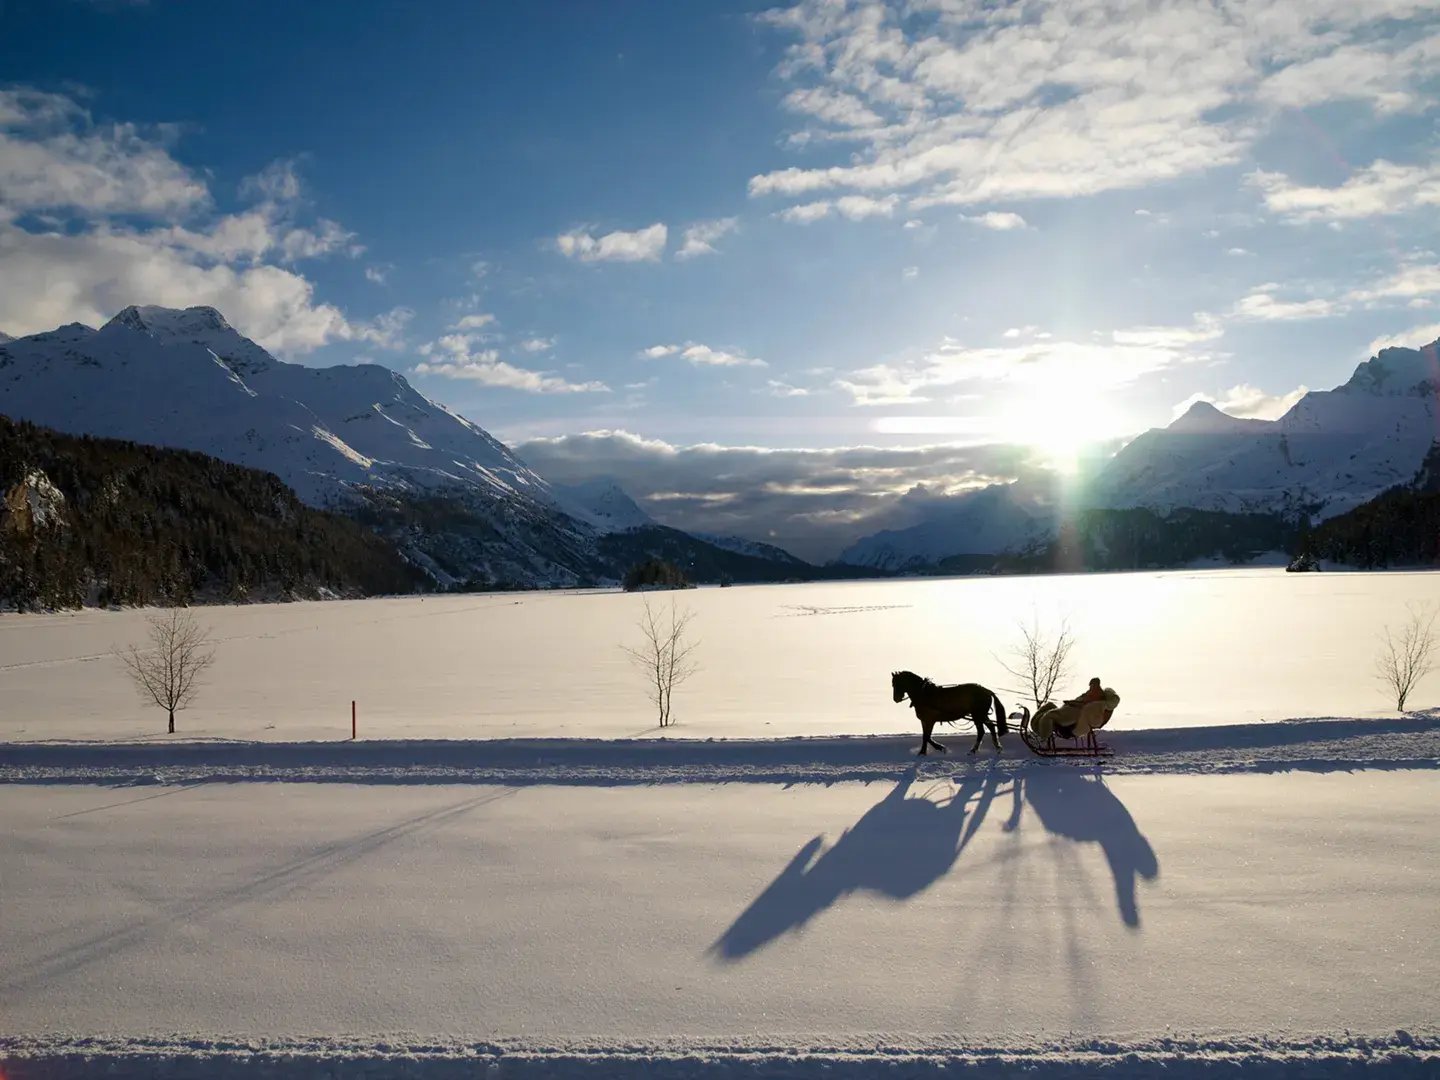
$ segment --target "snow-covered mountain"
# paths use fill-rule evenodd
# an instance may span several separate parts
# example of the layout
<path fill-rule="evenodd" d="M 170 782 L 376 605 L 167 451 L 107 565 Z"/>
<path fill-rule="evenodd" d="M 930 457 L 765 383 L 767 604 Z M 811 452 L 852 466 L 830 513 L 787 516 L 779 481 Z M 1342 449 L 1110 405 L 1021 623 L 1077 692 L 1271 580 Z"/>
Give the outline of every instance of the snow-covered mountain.
<path fill-rule="evenodd" d="M 98 330 L 77 323 L 0 344 L 0 414 L 60 430 L 204 453 L 275 474 L 310 505 L 345 511 L 394 540 L 403 552 L 441 583 L 544 585 L 616 581 L 631 563 L 662 551 L 687 566 L 719 572 L 735 558 L 678 530 L 661 528 L 612 481 L 555 489 L 482 428 L 416 391 L 396 372 L 376 364 L 311 368 L 279 361 L 231 327 L 213 307 L 172 308 L 128 307 Z M 774 578 L 785 570 L 751 560 L 738 570 L 756 581 Z"/>
<path fill-rule="evenodd" d="M 549 489 L 557 502 L 569 515 L 589 524 L 602 533 L 607 533 L 659 524 L 640 508 L 613 477 L 600 477 L 572 484 L 552 484 Z"/>
<path fill-rule="evenodd" d="M 0 412 L 59 429 L 201 452 L 279 475 L 307 504 L 324 505 L 347 501 L 358 485 L 417 490 L 468 487 L 499 495 L 551 501 L 548 485 L 484 430 L 415 391 L 401 375 L 378 364 L 313 368 L 281 362 L 232 328 L 214 308 L 127 307 L 97 331 L 77 323 L 0 345 Z"/>
<path fill-rule="evenodd" d="M 197 451 L 276 474 L 308 504 L 348 511 L 392 537 L 442 584 L 465 580 L 566 584 L 610 573 L 594 550 L 596 530 L 560 510 L 548 484 L 483 429 L 414 390 L 401 375 L 378 364 L 311 368 L 279 361 L 231 327 L 214 308 L 128 307 L 98 330 L 78 324 L 0 344 L 0 413 L 61 430 Z"/>
<path fill-rule="evenodd" d="M 1094 478 L 1083 504 L 1090 510 L 1148 509 L 1164 514 L 1181 508 L 1247 513 L 1269 513 L 1323 520 L 1364 504 L 1391 487 L 1419 482 L 1437 444 L 1440 380 L 1439 341 L 1419 349 L 1389 348 L 1358 366 L 1349 381 L 1333 390 L 1309 392 L 1278 420 L 1239 419 L 1199 401 L 1166 428 L 1148 430 L 1121 449 Z M 920 521 L 908 527 L 877 532 L 854 543 L 839 556 L 842 562 L 895 570 L 923 569 L 955 556 L 1014 553 L 1034 548 L 1056 534 L 1060 518 L 1046 499 L 1014 483 L 921 504 Z"/>
<path fill-rule="evenodd" d="M 1053 532 L 1056 523 L 1052 506 L 1017 484 L 991 486 L 932 502 L 921 522 L 905 528 L 882 530 L 858 540 L 841 553 L 838 562 L 886 570 L 901 571 L 922 568 L 956 555 L 987 555 L 1018 550 L 1042 540 Z"/>
<path fill-rule="evenodd" d="M 809 568 L 810 564 L 782 548 L 778 546 L 733 535 L 723 535 L 697 532 L 691 534 L 720 549 L 744 555 L 767 559 L 782 563 L 788 563 Z"/>
<path fill-rule="evenodd" d="M 1414 480 L 1436 439 L 1437 393 L 1440 389 L 1437 343 L 1421 349 L 1389 348 L 1358 367 L 1349 381 L 1334 390 L 1309 392 L 1277 421 L 1242 420 L 1227 416 L 1207 403 L 1199 403 L 1166 428 L 1149 430 L 1124 447 L 1097 477 L 1090 499 L 1092 505 L 1112 508 L 1145 507 L 1162 511 L 1180 507 L 1238 512 L 1305 512 L 1324 519 L 1369 501 L 1385 489 Z"/>

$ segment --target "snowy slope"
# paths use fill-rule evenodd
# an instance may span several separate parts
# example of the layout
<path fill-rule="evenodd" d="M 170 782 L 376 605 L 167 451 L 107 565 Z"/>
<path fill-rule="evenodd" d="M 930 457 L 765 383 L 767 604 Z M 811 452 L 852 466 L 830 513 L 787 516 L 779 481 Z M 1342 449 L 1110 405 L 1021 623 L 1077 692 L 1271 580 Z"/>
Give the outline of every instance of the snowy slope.
<path fill-rule="evenodd" d="M 608 571 L 594 551 L 596 529 L 563 513 L 555 504 L 548 484 L 482 428 L 417 392 L 396 372 L 376 364 L 311 368 L 279 361 L 231 327 L 214 308 L 129 307 L 98 330 L 74 324 L 0 345 L 0 413 L 60 430 L 196 451 L 274 473 L 310 505 L 360 511 L 442 584 L 475 579 L 533 584 L 570 584 Z"/>
<path fill-rule="evenodd" d="M 569 515 L 589 524 L 602 533 L 607 533 L 654 525 L 658 523 L 638 506 L 613 478 L 603 477 L 566 485 L 550 484 L 550 491 L 557 502 Z"/>
<path fill-rule="evenodd" d="M 792 563 L 798 566 L 805 566 L 809 565 L 783 548 L 762 542 L 750 540 L 740 536 L 705 533 L 693 533 L 697 538 L 724 550 L 785 563 Z"/>
<path fill-rule="evenodd" d="M 484 430 L 418 393 L 399 374 L 379 365 L 310 368 L 278 361 L 232 328 L 214 308 L 128 307 L 98 331 L 76 324 L 0 345 L 0 413 L 62 430 L 198 451 L 277 474 L 306 502 L 319 506 L 342 500 L 360 484 L 411 490 L 459 487 L 549 501 L 548 485 Z"/>
<path fill-rule="evenodd" d="M 1053 510 L 1015 485 L 994 485 L 977 491 L 957 495 L 932 507 L 923 521 L 904 529 L 884 530 L 863 538 L 841 552 L 839 562 L 888 570 L 904 570 L 924 566 L 954 555 L 985 555 L 1018 550 L 1050 533 L 1055 525 Z"/>
<path fill-rule="evenodd" d="M 1323 519 L 1367 502 L 1389 487 L 1413 481 L 1436 438 L 1436 404 L 1440 375 L 1435 343 L 1420 350 L 1391 347 L 1358 367 L 1350 381 L 1334 390 L 1310 392 L 1277 421 L 1240 420 L 1226 416 L 1207 403 L 1198 403 L 1167 428 L 1148 431 L 1122 449 L 1099 477 L 1092 496 L 1095 506 L 1165 509 L 1181 507 L 1242 512 L 1310 510 Z"/>

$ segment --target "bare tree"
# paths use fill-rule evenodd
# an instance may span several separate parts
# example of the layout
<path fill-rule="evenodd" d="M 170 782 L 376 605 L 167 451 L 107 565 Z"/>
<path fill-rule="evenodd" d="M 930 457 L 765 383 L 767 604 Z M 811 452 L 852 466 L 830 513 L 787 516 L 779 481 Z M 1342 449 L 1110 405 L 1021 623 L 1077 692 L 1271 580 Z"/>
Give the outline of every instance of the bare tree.
<path fill-rule="evenodd" d="M 657 709 L 660 728 L 672 724 L 672 697 L 674 689 L 699 670 L 692 657 L 699 643 L 688 638 L 688 628 L 693 618 L 693 611 L 678 609 L 672 597 L 667 620 L 652 605 L 648 594 L 644 599 L 644 613 L 637 624 L 644 640 L 640 647 L 620 646 L 647 680 L 649 698 Z"/>
<path fill-rule="evenodd" d="M 133 645 L 119 655 L 133 681 L 143 696 L 168 713 L 168 733 L 175 733 L 175 712 L 186 707 L 192 700 L 198 688 L 198 677 L 215 660 L 207 630 L 196 623 L 187 609 L 170 608 L 148 617 L 149 641 L 144 649 Z"/>
<path fill-rule="evenodd" d="M 1410 605 L 1407 621 L 1397 632 L 1386 626 L 1381 636 L 1381 647 L 1375 662 L 1375 676 L 1396 696 L 1396 710 L 1404 711 L 1407 699 L 1418 682 L 1435 667 L 1433 656 L 1437 643 L 1435 633 L 1436 611 L 1432 608 Z"/>
<path fill-rule="evenodd" d="M 1022 622 L 1019 626 L 1021 638 L 1010 652 L 1011 662 L 998 660 L 1009 674 L 1021 682 L 1019 692 L 1030 694 L 1037 710 L 1044 701 L 1052 699 L 1055 686 L 1071 676 L 1069 656 L 1075 642 L 1066 620 L 1061 621 L 1058 630 L 1051 631 L 1041 625 L 1038 615 L 1033 615 L 1029 625 Z"/>

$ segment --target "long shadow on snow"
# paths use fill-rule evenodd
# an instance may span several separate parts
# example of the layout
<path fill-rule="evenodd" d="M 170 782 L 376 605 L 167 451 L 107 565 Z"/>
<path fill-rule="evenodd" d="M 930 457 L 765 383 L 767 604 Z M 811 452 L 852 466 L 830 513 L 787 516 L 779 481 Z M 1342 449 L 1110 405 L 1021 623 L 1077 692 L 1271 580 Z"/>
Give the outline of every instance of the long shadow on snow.
<path fill-rule="evenodd" d="M 1126 926 L 1139 928 L 1140 918 L 1137 897 L 1137 877 L 1152 881 L 1159 877 L 1159 860 L 1151 844 L 1141 833 L 1131 814 L 1105 784 L 1099 769 L 1082 771 L 1068 768 L 1034 770 L 1017 776 L 1015 782 L 1047 831 L 1053 835 L 1081 843 L 1094 842 L 1101 846 L 1113 877 L 1118 911 Z"/>
<path fill-rule="evenodd" d="M 1155 880 L 1159 874 L 1159 858 L 1127 809 L 1104 783 L 1098 770 L 1043 768 L 1010 773 L 993 766 L 964 778 L 952 798 L 906 797 L 918 774 L 913 767 L 885 798 L 869 810 L 828 849 L 821 834 L 806 842 L 776 878 L 710 947 L 709 954 L 724 962 L 737 962 L 791 931 L 803 928 L 810 920 L 848 894 L 864 890 L 905 902 L 947 874 L 983 823 L 997 795 L 1007 792 L 1012 796 L 1011 813 L 1001 828 L 1010 833 L 1019 827 L 1027 803 L 1050 835 L 1076 843 L 1098 843 L 1113 877 L 1118 913 L 1127 927 L 1140 927 L 1136 879 Z"/>
<path fill-rule="evenodd" d="M 947 874 L 984 819 L 1005 775 L 997 770 L 964 779 L 955 795 L 943 800 L 906 796 L 918 774 L 913 767 L 887 796 L 868 811 L 832 845 L 825 849 L 823 835 L 815 836 L 800 848 L 787 866 L 714 943 L 708 952 L 726 963 L 740 960 L 790 931 L 799 929 L 845 895 L 864 889 L 903 902 L 919 893 Z M 975 809 L 966 815 L 973 798 Z"/>

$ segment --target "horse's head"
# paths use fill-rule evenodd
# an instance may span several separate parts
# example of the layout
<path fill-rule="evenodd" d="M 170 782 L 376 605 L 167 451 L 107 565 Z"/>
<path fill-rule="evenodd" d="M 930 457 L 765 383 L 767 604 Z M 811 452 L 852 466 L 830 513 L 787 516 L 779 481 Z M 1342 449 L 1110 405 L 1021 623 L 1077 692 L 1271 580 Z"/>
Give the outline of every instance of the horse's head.
<path fill-rule="evenodd" d="M 915 676 L 909 671 L 894 671 L 891 677 L 892 681 L 893 701 L 897 703 L 901 702 L 912 685 L 917 681 Z"/>

